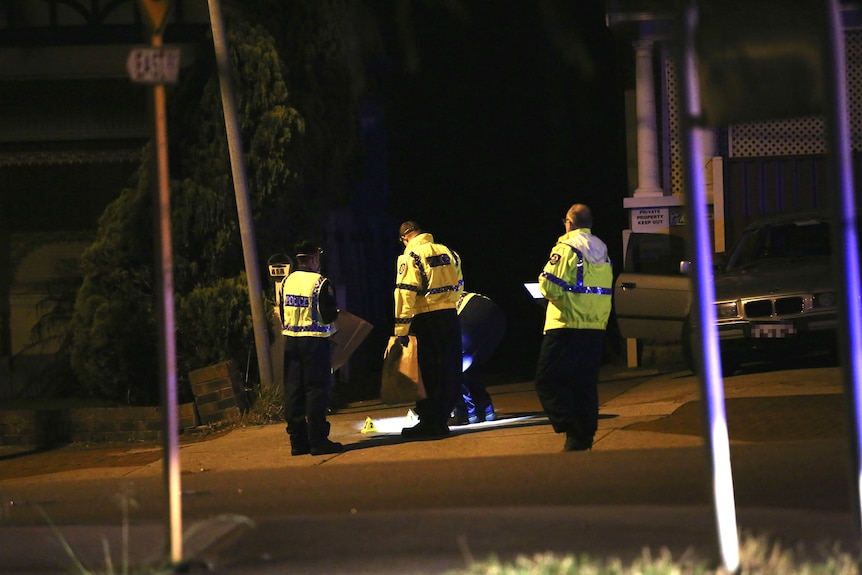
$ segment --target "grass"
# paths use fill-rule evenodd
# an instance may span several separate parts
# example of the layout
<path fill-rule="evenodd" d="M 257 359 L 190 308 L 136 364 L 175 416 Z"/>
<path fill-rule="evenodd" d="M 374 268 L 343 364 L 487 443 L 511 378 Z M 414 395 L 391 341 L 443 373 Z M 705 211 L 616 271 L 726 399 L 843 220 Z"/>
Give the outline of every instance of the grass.
<path fill-rule="evenodd" d="M 689 555 L 674 559 L 668 549 L 663 549 L 656 557 L 646 548 L 640 557 L 628 564 L 616 558 L 602 560 L 583 555 L 561 555 L 549 553 L 526 556 L 519 556 L 510 562 L 502 562 L 493 557 L 485 561 L 471 562 L 466 569 L 447 572 L 447 575 L 720 575 L 728 573 L 721 567 L 715 568 L 706 560 Z M 777 543 L 770 543 L 766 538 L 741 535 L 740 540 L 740 565 L 735 575 L 860 575 L 860 557 L 856 557 L 835 547 L 821 551 L 819 559 L 815 561 L 799 558 L 790 549 L 784 549 Z"/>
<path fill-rule="evenodd" d="M 281 385 L 266 387 L 262 386 L 258 386 L 249 393 L 250 397 L 250 408 L 242 414 L 238 423 L 241 425 L 264 425 L 274 423 L 284 423 L 284 407 L 283 390 Z"/>
<path fill-rule="evenodd" d="M 79 559 L 74 550 L 44 510 L 40 506 L 38 509 L 57 538 L 70 561 L 69 573 L 76 575 L 169 575 L 197 571 L 196 566 L 200 566 L 205 571 L 211 570 L 209 565 L 192 557 L 185 559 L 178 564 L 172 564 L 166 560 L 157 564 L 136 567 L 130 564 L 129 557 L 129 535 L 128 508 L 134 505 L 134 499 L 124 498 L 123 514 L 124 514 L 121 556 L 118 565 L 115 565 L 114 557 L 107 540 L 103 538 L 101 542 L 103 554 L 104 568 L 93 570 L 84 565 Z M 213 518 L 195 523 L 183 534 L 184 541 L 189 540 L 210 525 L 216 523 L 228 523 L 250 527 L 255 527 L 254 522 L 248 517 L 231 514 L 224 514 Z"/>
<path fill-rule="evenodd" d="M 485 560 L 474 561 L 468 549 L 462 546 L 467 568 L 448 572 L 444 575 L 728 575 L 724 568 L 711 566 L 711 562 L 689 553 L 675 559 L 666 548 L 655 555 L 648 549 L 644 549 L 640 557 L 628 563 L 617 558 L 599 559 L 585 555 L 567 555 L 543 553 L 530 556 L 522 555 L 509 562 L 502 562 L 493 556 Z M 836 547 L 821 550 L 817 561 L 798 558 L 791 550 L 782 548 L 779 543 L 771 543 L 766 537 L 756 537 L 743 534 L 740 538 L 740 566 L 735 575 L 860 575 L 860 559 Z M 193 556 L 176 565 L 167 563 L 138 567 L 128 564 L 128 521 L 124 520 L 123 550 L 119 566 L 115 566 L 107 541 L 103 540 L 104 570 L 93 570 L 82 564 L 69 544 L 44 511 L 39 510 L 61 543 L 70 560 L 69 572 L 75 575 L 167 575 L 186 572 L 198 565 L 208 571 L 215 567 L 198 561 Z M 254 522 L 245 516 L 223 515 L 193 525 L 184 535 L 184 539 L 190 538 L 213 522 L 227 522 L 247 527 L 255 527 Z M 123 515 L 128 518 L 128 508 L 135 502 L 127 500 Z"/>

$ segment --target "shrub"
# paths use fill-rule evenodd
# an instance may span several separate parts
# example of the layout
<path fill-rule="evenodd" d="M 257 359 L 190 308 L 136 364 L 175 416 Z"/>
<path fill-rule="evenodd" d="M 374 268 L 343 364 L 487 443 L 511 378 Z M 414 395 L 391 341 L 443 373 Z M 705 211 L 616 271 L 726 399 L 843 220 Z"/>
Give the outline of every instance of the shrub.
<path fill-rule="evenodd" d="M 268 254 L 282 252 L 298 237 L 313 237 L 343 194 L 352 130 L 352 103 L 347 68 L 339 67 L 338 16 L 345 7 L 341 3 L 249 1 L 229 4 L 225 10 L 230 61 L 254 224 L 261 269 Z M 171 219 L 178 378 L 183 395 L 188 393 L 187 372 L 229 359 L 238 365 L 257 366 L 240 234 L 219 83 L 211 44 L 205 44 L 192 69 L 185 71 L 179 85 L 169 93 Z M 82 258 L 83 283 L 77 295 L 71 326 L 71 365 L 87 394 L 137 404 L 158 403 L 157 290 L 153 267 L 152 176 L 148 162 L 143 161 L 134 187 L 123 191 L 101 216 L 96 240 Z M 296 36 L 298 32 L 304 43 L 304 50 L 284 55 L 287 45 L 275 38 Z M 316 64 L 309 72 L 305 58 L 313 56 Z M 312 115 L 310 124 L 296 101 Z M 299 11 L 304 19 L 287 17 Z"/>

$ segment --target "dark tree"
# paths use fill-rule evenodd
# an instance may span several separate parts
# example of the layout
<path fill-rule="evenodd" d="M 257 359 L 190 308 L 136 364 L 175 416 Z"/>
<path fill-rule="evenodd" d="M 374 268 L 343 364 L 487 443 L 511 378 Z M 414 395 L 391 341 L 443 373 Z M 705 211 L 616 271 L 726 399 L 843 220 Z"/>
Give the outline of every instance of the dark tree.
<path fill-rule="evenodd" d="M 235 93 L 255 229 L 262 271 L 268 254 L 283 251 L 295 238 L 320 231 L 326 211 L 344 198 L 346 171 L 350 165 L 354 113 L 346 68 L 339 63 L 342 2 L 262 1 L 228 3 L 225 8 L 233 87 Z M 219 85 L 211 44 L 202 46 L 198 60 L 169 97 L 169 136 L 178 376 L 186 400 L 190 392 L 185 379 L 190 370 L 231 359 L 242 369 L 257 365 L 241 243 Z M 82 257 L 83 284 L 78 294 L 72 325 L 72 365 L 87 394 L 136 403 L 158 402 L 158 366 L 153 259 L 151 167 L 144 161 L 135 188 L 124 190 L 101 217 L 96 240 Z"/>

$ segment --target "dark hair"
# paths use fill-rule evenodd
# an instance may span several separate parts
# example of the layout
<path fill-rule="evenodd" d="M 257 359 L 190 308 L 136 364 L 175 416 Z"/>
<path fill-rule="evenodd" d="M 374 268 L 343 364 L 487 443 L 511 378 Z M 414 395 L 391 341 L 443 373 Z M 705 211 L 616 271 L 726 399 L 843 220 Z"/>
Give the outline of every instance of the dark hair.
<path fill-rule="evenodd" d="M 421 226 L 415 221 L 408 220 L 401 224 L 399 231 L 399 237 L 402 237 L 407 234 L 415 231 L 416 233 L 422 232 Z"/>

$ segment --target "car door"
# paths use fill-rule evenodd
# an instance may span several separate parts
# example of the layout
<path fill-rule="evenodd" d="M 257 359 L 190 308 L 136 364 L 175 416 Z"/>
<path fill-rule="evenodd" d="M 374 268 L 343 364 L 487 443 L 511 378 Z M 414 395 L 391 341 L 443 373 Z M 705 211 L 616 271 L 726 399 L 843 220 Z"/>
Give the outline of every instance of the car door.
<path fill-rule="evenodd" d="M 677 341 L 681 339 L 684 324 L 688 317 L 691 304 L 691 279 L 681 270 L 686 253 L 684 238 L 667 234 L 631 233 L 628 238 L 623 271 L 615 280 L 614 299 L 615 316 L 621 337 L 662 341 Z"/>

